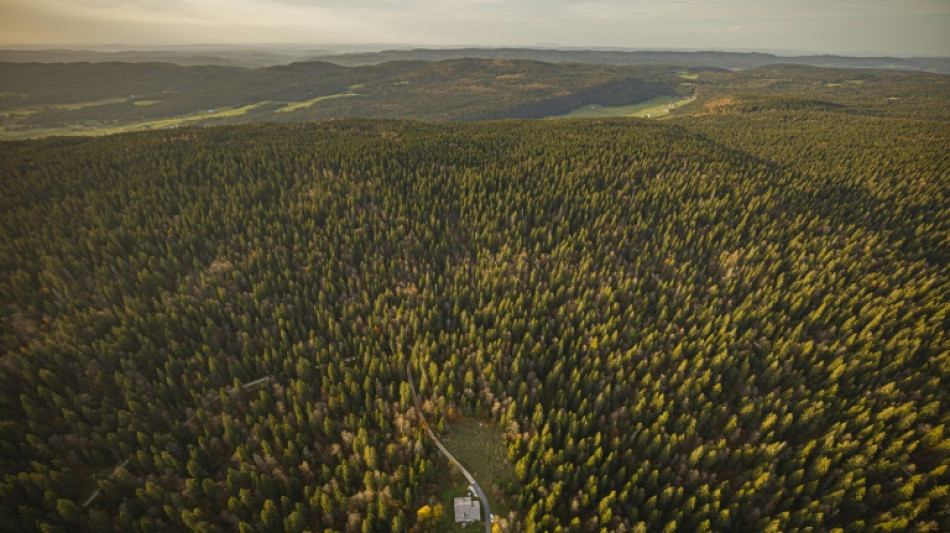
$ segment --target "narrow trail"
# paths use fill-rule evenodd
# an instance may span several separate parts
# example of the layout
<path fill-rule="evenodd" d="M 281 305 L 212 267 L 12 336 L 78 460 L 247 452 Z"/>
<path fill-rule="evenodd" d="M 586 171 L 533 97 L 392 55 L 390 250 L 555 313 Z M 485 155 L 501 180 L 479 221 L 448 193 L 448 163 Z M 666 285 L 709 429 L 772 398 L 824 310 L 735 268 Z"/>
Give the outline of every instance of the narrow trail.
<path fill-rule="evenodd" d="M 245 390 L 255 386 L 263 384 L 271 380 L 271 376 L 265 376 L 244 384 L 239 387 L 232 388 L 233 391 Z M 112 479 L 120 470 L 130 463 L 130 458 L 126 458 L 115 466 L 112 472 L 107 479 Z M 83 508 L 87 507 L 100 495 L 100 489 L 96 488 L 82 503 Z M 194 420 L 200 407 L 196 406 L 195 411 L 185 420 L 185 424 L 189 423 Z M 210 397 L 213 401 L 217 399 L 215 396 L 219 391 L 210 391 L 205 396 Z"/>
<path fill-rule="evenodd" d="M 271 381 L 273 377 L 268 375 L 243 384 L 238 387 L 231 388 L 232 391 L 246 390 L 251 388 Z M 82 503 L 83 508 L 87 507 L 100 495 L 100 489 L 96 488 Z M 114 467 L 112 473 L 107 477 L 110 479 L 114 477 L 120 469 L 128 465 L 131 459 L 127 458 Z M 186 425 L 196 419 L 201 404 L 196 404 L 194 412 L 184 422 Z M 219 390 L 208 391 L 205 396 L 209 397 L 214 401 L 218 399 L 216 395 L 219 393 Z M 351 362 L 355 360 L 355 357 L 343 358 L 341 362 Z M 327 364 L 318 364 L 315 368 L 322 368 Z"/>
<path fill-rule="evenodd" d="M 429 436 L 443 455 L 460 470 L 471 486 L 481 501 L 484 508 L 485 533 L 492 533 L 491 514 L 488 499 L 474 478 L 454 457 L 442 444 L 428 425 L 423 416 L 421 406 L 413 383 L 411 371 L 411 364 L 407 364 L 407 371 L 408 381 L 418 415 Z"/>

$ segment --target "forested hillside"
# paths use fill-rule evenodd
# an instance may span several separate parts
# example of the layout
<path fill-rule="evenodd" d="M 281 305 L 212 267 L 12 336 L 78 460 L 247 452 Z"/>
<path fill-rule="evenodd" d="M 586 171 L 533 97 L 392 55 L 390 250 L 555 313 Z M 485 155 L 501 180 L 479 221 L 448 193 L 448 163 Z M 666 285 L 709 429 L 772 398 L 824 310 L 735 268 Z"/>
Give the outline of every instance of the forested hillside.
<path fill-rule="evenodd" d="M 371 66 L 348 68 L 325 62 L 310 62 L 255 69 L 215 66 L 181 66 L 159 63 L 37 64 L 0 63 L 0 138 L 20 138 L 68 134 L 105 134 L 131 130 L 166 129 L 182 126 L 273 121 L 301 121 L 332 118 L 408 118 L 434 121 L 512 118 L 537 118 L 560 114 L 586 104 L 618 105 L 644 101 L 659 95 L 675 95 L 682 81 L 674 67 L 627 67 L 498 60 L 459 59 L 439 62 L 400 61 Z"/>
<path fill-rule="evenodd" d="M 414 119 L 439 122 L 551 117 L 594 108 L 605 114 L 632 114 L 640 103 L 645 109 L 666 101 L 678 105 L 644 112 L 655 117 L 673 110 L 676 114 L 723 115 L 768 111 L 825 111 L 839 114 L 950 121 L 950 75 L 865 69 L 832 69 L 790 65 L 775 65 L 734 72 L 712 67 L 620 66 L 463 58 L 435 62 L 395 61 L 371 66 L 345 67 L 322 61 L 253 69 L 213 66 L 186 67 L 158 63 L 0 64 L 0 140 L 62 135 L 101 135 L 133 131 L 268 121 L 283 122 L 354 118 Z"/>
<path fill-rule="evenodd" d="M 864 69 L 836 70 L 790 65 L 775 65 L 739 72 L 706 72 L 695 81 L 699 98 L 688 110 L 695 114 L 725 114 L 746 113 L 765 110 L 806 111 L 829 111 L 841 114 L 911 118 L 929 120 L 950 120 L 950 76 L 933 74 Z"/>
<path fill-rule="evenodd" d="M 0 143 L 0 350 L 0 524 L 13 531 L 425 531 L 430 526 L 418 512 L 447 468 L 418 423 L 405 379 L 411 364 L 427 420 L 439 427 L 453 409 L 500 425 L 515 472 L 513 531 L 950 531 L 950 394 L 950 155 L 948 122 L 766 106 L 652 122 L 634 119 L 426 124 L 390 120 L 236 126 Z"/>

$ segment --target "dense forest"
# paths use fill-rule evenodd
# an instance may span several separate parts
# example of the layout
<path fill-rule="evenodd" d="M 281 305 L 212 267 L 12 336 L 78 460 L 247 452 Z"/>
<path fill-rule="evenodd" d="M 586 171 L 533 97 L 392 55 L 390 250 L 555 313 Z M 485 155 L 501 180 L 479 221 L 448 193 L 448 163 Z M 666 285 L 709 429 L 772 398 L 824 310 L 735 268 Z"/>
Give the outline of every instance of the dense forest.
<path fill-rule="evenodd" d="M 762 95 L 762 74 L 738 74 L 735 101 L 703 84 L 693 114 L 660 121 L 629 119 L 440 123 L 370 120 L 232 126 L 0 143 L 0 450 L 0 528 L 12 531 L 429 531 L 422 509 L 447 466 L 420 427 L 405 371 L 411 365 L 426 419 L 439 428 L 454 410 L 501 427 L 516 475 L 511 531 L 950 531 L 950 199 L 950 137 L 945 96 L 934 98 L 935 118 L 858 102 L 847 80 L 808 101 L 801 93 Z"/>

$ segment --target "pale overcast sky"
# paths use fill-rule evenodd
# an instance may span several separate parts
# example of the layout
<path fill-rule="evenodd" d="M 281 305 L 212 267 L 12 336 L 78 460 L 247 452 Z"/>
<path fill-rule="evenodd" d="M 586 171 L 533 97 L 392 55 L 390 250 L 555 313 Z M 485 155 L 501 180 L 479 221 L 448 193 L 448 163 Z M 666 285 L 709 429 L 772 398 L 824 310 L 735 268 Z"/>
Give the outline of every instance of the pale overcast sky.
<path fill-rule="evenodd" d="M 563 46 L 730 49 L 777 49 L 843 53 L 877 51 L 893 54 L 950 55 L 950 0 L 426 0 L 0 0 L 0 45 L 43 43 L 144 45 L 218 43 L 398 43 L 421 45 L 471 45 L 512 46 L 551 43 Z"/>

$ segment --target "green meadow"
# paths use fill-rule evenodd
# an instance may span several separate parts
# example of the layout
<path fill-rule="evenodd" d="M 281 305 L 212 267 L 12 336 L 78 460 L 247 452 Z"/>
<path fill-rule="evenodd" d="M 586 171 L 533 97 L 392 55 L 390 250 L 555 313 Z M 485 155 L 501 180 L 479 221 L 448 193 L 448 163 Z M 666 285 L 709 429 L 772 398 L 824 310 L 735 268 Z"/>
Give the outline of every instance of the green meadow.
<path fill-rule="evenodd" d="M 676 96 L 660 96 L 644 102 L 621 106 L 603 106 L 595 104 L 589 104 L 573 110 L 565 114 L 548 118 L 600 118 L 621 116 L 654 118 L 669 114 L 671 110 L 680 105 L 690 102 L 693 99 Z"/>

